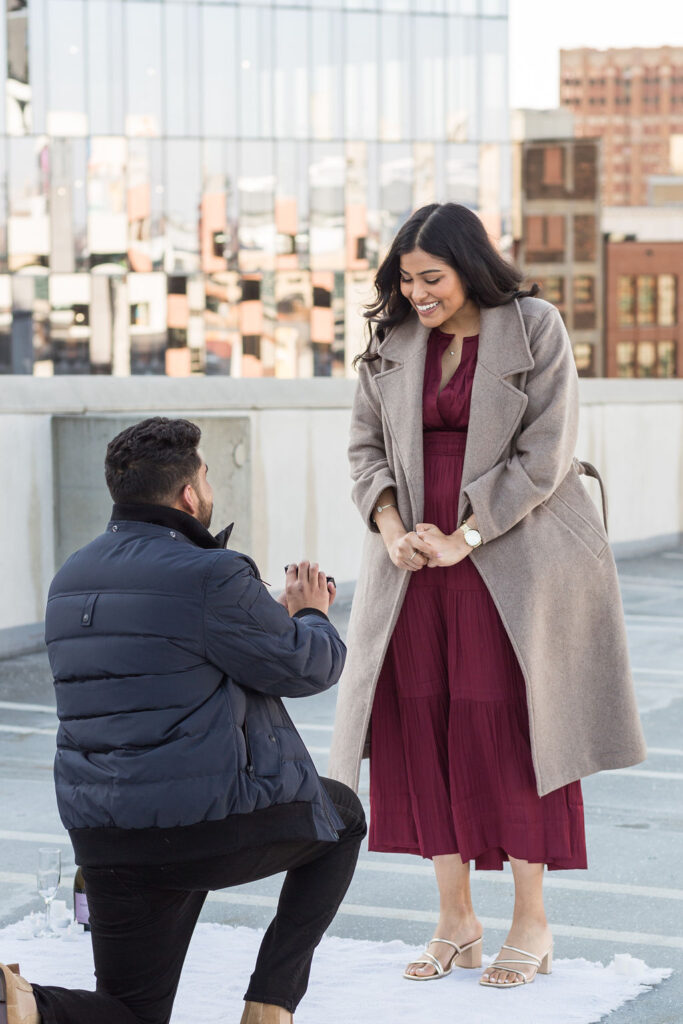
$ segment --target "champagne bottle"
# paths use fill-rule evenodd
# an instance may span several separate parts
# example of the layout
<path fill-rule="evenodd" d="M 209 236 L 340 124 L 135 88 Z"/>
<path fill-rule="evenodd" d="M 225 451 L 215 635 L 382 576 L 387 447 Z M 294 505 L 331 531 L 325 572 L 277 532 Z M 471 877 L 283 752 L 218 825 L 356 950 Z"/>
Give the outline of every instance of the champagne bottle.
<path fill-rule="evenodd" d="M 90 931 L 89 918 L 89 913 L 84 878 L 80 867 L 77 867 L 75 876 L 73 889 L 74 901 L 74 917 L 77 922 L 83 924 L 85 931 Z"/>

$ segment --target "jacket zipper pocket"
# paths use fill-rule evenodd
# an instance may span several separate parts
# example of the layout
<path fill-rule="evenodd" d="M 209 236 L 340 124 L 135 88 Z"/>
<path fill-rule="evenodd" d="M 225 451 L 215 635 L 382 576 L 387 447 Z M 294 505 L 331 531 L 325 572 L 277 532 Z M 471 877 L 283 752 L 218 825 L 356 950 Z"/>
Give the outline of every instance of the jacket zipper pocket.
<path fill-rule="evenodd" d="M 245 769 L 248 775 L 253 778 L 255 772 L 249 738 L 247 723 L 246 718 L 242 728 L 242 730 L 245 742 L 247 761 L 246 767 Z"/>

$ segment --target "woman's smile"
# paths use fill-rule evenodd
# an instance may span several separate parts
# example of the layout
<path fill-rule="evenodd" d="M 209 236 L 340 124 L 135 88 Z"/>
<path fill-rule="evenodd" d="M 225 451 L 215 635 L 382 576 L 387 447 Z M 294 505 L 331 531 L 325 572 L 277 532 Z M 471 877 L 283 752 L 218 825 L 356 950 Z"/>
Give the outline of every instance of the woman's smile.
<path fill-rule="evenodd" d="M 419 313 L 423 315 L 427 315 L 431 313 L 441 304 L 437 301 L 431 303 L 425 304 L 421 304 L 415 303 L 415 307 Z"/>

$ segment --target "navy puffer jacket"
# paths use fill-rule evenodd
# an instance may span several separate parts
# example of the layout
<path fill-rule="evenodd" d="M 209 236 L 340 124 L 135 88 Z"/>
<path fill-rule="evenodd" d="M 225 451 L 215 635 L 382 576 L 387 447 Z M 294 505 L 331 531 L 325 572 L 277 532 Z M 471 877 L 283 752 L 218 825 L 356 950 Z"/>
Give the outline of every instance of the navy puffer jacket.
<path fill-rule="evenodd" d="M 325 690 L 339 680 L 346 647 L 325 615 L 308 609 L 294 618 L 268 594 L 251 559 L 235 551 L 222 549 L 198 521 L 182 512 L 153 506 L 117 506 L 105 533 L 70 557 L 51 584 L 46 614 L 46 641 L 55 684 L 59 721 L 55 773 L 59 812 L 74 842 L 77 862 L 86 865 L 170 861 L 211 855 L 253 840 L 262 812 L 278 806 L 281 813 L 268 814 L 268 840 L 295 838 L 335 839 L 342 824 L 321 783 L 311 759 L 280 698 L 305 696 Z"/>

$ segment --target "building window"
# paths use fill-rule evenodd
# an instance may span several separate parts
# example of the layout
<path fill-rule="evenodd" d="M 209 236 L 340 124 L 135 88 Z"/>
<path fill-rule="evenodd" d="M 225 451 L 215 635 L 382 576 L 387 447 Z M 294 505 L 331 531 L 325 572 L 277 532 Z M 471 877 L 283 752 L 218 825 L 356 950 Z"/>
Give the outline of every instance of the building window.
<path fill-rule="evenodd" d="M 150 304 L 147 302 L 139 302 L 130 305 L 130 325 L 149 327 L 150 323 Z"/>
<path fill-rule="evenodd" d="M 676 349 L 675 342 L 671 340 L 666 340 L 657 342 L 657 376 L 671 378 L 676 376 Z"/>
<path fill-rule="evenodd" d="M 657 281 L 657 321 L 659 325 L 666 326 L 673 326 L 676 322 L 677 280 L 675 275 L 669 274 L 663 274 L 658 276 Z"/>
<path fill-rule="evenodd" d="M 565 258 L 565 220 L 563 215 L 540 216 L 536 214 L 525 218 L 526 258 L 531 262 L 563 262 Z"/>
<path fill-rule="evenodd" d="M 637 324 L 642 326 L 653 325 L 656 323 L 656 279 L 654 275 L 639 275 L 637 279 L 636 291 L 637 295 L 637 307 L 636 320 Z"/>
<path fill-rule="evenodd" d="M 631 342 L 621 342 L 616 344 L 617 377 L 624 378 L 632 378 L 636 376 L 635 369 L 635 343 Z"/>
<path fill-rule="evenodd" d="M 631 378 L 635 377 L 644 378 L 671 378 L 675 376 L 676 368 L 676 351 L 675 342 L 671 340 L 662 340 L 658 341 L 621 342 L 616 345 L 617 367 L 617 376 Z"/>
<path fill-rule="evenodd" d="M 578 343 L 573 346 L 574 357 L 578 375 L 584 377 L 594 375 L 594 346 L 588 343 Z"/>
<path fill-rule="evenodd" d="M 565 152 L 563 147 L 559 146 L 550 146 L 543 149 L 543 185 L 557 185 L 562 186 L 564 183 L 564 164 Z"/>
<path fill-rule="evenodd" d="M 255 357 L 256 359 L 260 359 L 261 353 L 261 335 L 243 335 L 242 342 L 242 346 L 243 354 Z"/>
<path fill-rule="evenodd" d="M 577 261 L 594 261 L 596 258 L 596 218 L 592 215 L 576 215 L 574 218 L 574 256 Z"/>
<path fill-rule="evenodd" d="M 257 279 L 242 279 L 241 286 L 241 301 L 245 302 L 250 301 L 255 301 L 260 300 L 261 294 L 261 282 Z"/>
<path fill-rule="evenodd" d="M 543 297 L 547 301 L 552 303 L 557 306 L 563 306 L 565 298 L 565 277 L 558 275 L 552 275 L 544 278 L 538 281 Z"/>
<path fill-rule="evenodd" d="M 574 327 L 578 329 L 590 329 L 596 327 L 595 284 L 595 279 L 588 275 L 580 275 L 575 278 L 573 283 L 574 297 Z"/>

